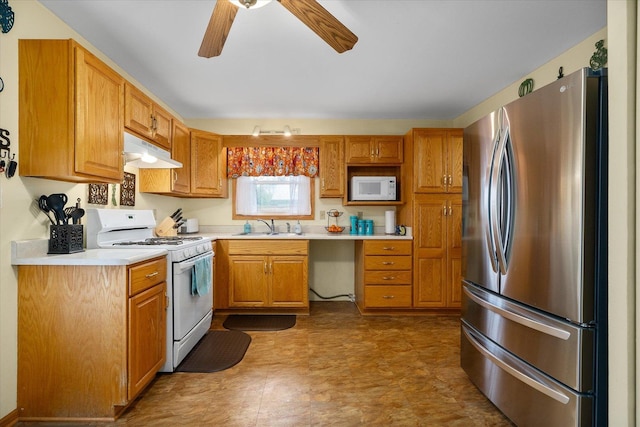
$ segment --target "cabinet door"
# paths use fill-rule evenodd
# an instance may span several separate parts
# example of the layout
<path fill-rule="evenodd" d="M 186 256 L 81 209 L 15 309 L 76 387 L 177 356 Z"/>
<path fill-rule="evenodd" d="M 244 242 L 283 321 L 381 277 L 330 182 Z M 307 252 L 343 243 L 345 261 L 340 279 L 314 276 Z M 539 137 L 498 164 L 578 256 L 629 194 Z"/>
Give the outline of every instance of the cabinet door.
<path fill-rule="evenodd" d="M 76 46 L 74 50 L 75 54 L 75 95 L 76 99 L 75 108 L 75 169 L 77 173 L 113 180 L 123 180 L 123 148 L 124 138 L 122 126 L 124 115 L 124 81 L 122 77 L 80 46 Z M 55 145 L 55 140 L 50 142 Z"/>
<path fill-rule="evenodd" d="M 414 213 L 418 227 L 414 240 L 415 249 L 414 266 L 414 303 L 416 307 L 445 308 L 459 308 L 461 304 L 461 266 L 462 244 L 462 200 L 461 195 L 446 196 L 442 195 L 427 195 L 416 198 Z"/>
<path fill-rule="evenodd" d="M 261 256 L 235 256 L 229 256 L 229 281 L 228 285 L 229 291 L 229 307 L 264 307 L 268 300 L 266 280 L 269 267 L 267 257 Z"/>
<path fill-rule="evenodd" d="M 372 144 L 374 148 L 374 155 L 375 153 L 374 161 L 375 163 L 396 164 L 402 163 L 403 159 L 403 138 L 400 136 L 390 136 L 386 137 L 376 137 L 372 138 Z"/>
<path fill-rule="evenodd" d="M 170 170 L 174 178 L 172 181 L 172 192 L 187 194 L 190 192 L 191 172 L 191 145 L 189 129 L 184 125 L 176 120 L 173 120 L 173 138 L 171 150 L 173 159 L 182 163 L 183 167 Z"/>
<path fill-rule="evenodd" d="M 136 133 L 148 138 L 152 138 L 153 128 L 152 130 L 153 114 L 153 103 L 151 99 L 133 85 L 127 83 L 125 86 L 125 127 Z"/>
<path fill-rule="evenodd" d="M 463 129 L 451 130 L 448 135 L 448 159 L 447 163 L 448 173 L 451 178 L 449 182 L 448 191 L 450 193 L 462 193 L 463 159 Z"/>
<path fill-rule="evenodd" d="M 346 161 L 348 163 L 362 164 L 361 163 L 367 164 L 371 162 L 373 150 L 371 144 L 371 138 L 368 136 L 347 136 L 345 139 Z"/>
<path fill-rule="evenodd" d="M 222 147 L 222 137 L 208 132 L 191 130 L 191 193 L 195 195 L 202 195 L 210 197 L 218 197 L 223 198 L 227 197 L 226 158 L 226 149 Z"/>
<path fill-rule="evenodd" d="M 308 307 L 308 297 L 307 256 L 271 256 L 269 262 L 270 287 L 269 304 L 272 307 Z"/>
<path fill-rule="evenodd" d="M 414 210 L 415 223 L 419 224 L 417 233 L 414 237 L 414 307 L 446 307 L 447 294 L 446 290 L 447 270 L 446 260 L 447 248 L 447 230 L 446 217 L 447 201 L 446 197 L 436 195 L 419 198 L 415 201 Z"/>
<path fill-rule="evenodd" d="M 171 150 L 172 137 L 172 126 L 173 118 L 171 114 L 157 105 L 154 105 L 153 116 L 153 133 L 152 140 L 159 146 L 167 150 Z"/>
<path fill-rule="evenodd" d="M 415 130 L 414 135 L 414 177 L 414 191 L 417 193 L 442 193 L 446 192 L 446 167 L 447 145 L 447 134 L 446 130 Z"/>
<path fill-rule="evenodd" d="M 165 362 L 166 354 L 166 299 L 165 295 L 166 281 L 161 283 L 129 299 L 129 337 L 128 370 L 129 374 L 128 383 L 128 397 L 130 401 L 154 378 L 156 373 Z"/>
<path fill-rule="evenodd" d="M 326 198 L 335 197 L 342 197 L 344 194 L 345 180 L 344 149 L 344 144 L 343 137 L 340 136 L 336 137 L 325 137 L 320 139 L 320 147 L 319 151 L 320 161 L 319 171 L 321 180 L 320 187 L 320 197 Z"/>
<path fill-rule="evenodd" d="M 462 195 L 454 195 L 448 201 L 449 205 L 447 219 L 448 261 L 447 259 L 448 273 L 447 277 L 448 299 L 448 307 L 461 307 L 462 295 L 462 264 L 461 260 L 462 254 Z"/>

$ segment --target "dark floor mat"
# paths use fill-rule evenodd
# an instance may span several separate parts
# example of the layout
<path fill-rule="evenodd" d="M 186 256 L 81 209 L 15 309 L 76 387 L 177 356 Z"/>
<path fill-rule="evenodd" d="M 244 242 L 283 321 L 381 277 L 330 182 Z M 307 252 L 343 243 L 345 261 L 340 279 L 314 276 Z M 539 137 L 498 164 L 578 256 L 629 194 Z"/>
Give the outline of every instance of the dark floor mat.
<path fill-rule="evenodd" d="M 296 325 L 296 315 L 229 315 L 223 323 L 223 327 L 233 330 L 256 331 L 274 331 L 288 329 Z"/>
<path fill-rule="evenodd" d="M 187 356 L 177 368 L 176 372 L 215 372 L 227 369 L 237 364 L 242 360 L 251 341 L 251 337 L 249 335 L 239 331 L 209 331 Z"/>

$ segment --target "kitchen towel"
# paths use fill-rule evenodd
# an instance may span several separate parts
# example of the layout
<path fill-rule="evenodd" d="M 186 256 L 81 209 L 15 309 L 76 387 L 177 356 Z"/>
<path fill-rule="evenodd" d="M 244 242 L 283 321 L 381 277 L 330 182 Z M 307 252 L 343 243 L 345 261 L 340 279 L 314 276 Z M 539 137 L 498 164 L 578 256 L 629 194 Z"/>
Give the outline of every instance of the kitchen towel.
<path fill-rule="evenodd" d="M 212 269 L 212 258 L 208 256 L 203 258 L 202 258 L 195 261 L 192 274 L 191 289 L 192 295 L 202 296 L 207 294 L 211 291 L 212 275 L 211 273 Z"/>
<path fill-rule="evenodd" d="M 395 234 L 396 230 L 395 229 L 395 211 L 393 210 L 389 210 L 385 211 L 385 234 Z"/>

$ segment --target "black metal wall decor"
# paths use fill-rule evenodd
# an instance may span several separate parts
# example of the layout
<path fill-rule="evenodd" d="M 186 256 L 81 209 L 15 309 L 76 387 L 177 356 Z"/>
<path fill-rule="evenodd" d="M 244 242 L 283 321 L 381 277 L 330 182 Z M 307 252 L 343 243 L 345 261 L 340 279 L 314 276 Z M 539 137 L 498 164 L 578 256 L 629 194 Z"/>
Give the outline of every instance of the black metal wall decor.
<path fill-rule="evenodd" d="M 120 206 L 135 206 L 135 187 L 136 175 L 131 173 L 124 172 L 124 178 L 123 182 L 120 187 Z"/>
<path fill-rule="evenodd" d="M 17 168 L 17 163 L 15 160 L 15 153 L 11 154 L 10 147 L 11 142 L 8 137 L 11 134 L 8 130 L 0 128 L 0 173 L 4 172 L 6 177 L 10 178 L 14 176 Z"/>
<path fill-rule="evenodd" d="M 15 19 L 14 13 L 8 3 L 8 0 L 0 0 L 0 24 L 2 33 L 8 33 L 12 29 L 14 22 L 14 17 Z"/>

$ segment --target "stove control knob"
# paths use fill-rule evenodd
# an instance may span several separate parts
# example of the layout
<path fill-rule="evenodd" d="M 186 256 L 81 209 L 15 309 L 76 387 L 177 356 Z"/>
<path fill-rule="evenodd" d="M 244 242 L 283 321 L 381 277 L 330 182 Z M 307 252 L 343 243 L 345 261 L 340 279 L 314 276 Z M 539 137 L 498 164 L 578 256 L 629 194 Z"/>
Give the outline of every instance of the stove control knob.
<path fill-rule="evenodd" d="M 205 248 L 203 246 L 199 245 L 196 248 L 197 253 L 201 253 L 205 252 Z"/>

